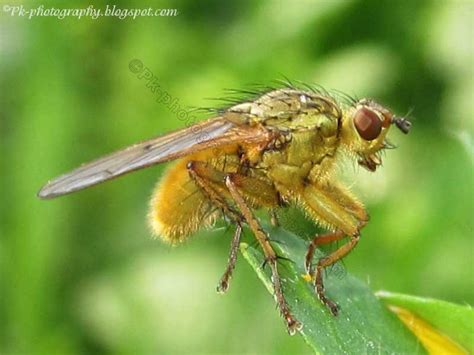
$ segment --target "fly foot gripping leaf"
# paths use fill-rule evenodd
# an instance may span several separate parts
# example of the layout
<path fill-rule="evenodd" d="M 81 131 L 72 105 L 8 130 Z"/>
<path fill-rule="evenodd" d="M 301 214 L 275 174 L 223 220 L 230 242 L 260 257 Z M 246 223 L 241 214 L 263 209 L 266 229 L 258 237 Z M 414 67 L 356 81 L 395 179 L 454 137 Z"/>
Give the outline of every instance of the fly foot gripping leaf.
<path fill-rule="evenodd" d="M 294 315 L 303 325 L 300 334 L 316 353 L 331 354 L 347 353 L 358 354 L 424 354 L 425 350 L 415 337 L 394 314 L 383 305 L 366 284 L 346 273 L 342 265 L 338 264 L 326 271 L 326 290 L 329 296 L 338 304 L 340 311 L 336 318 L 321 303 L 314 292 L 313 285 L 305 280 L 304 259 L 307 247 L 305 241 L 293 234 L 281 228 L 268 228 L 273 244 L 279 255 L 291 260 L 280 260 L 278 265 L 282 280 L 284 292 L 290 308 Z M 262 267 L 263 256 L 260 250 L 246 244 L 242 243 L 241 250 L 245 258 L 256 272 L 270 293 L 273 293 L 272 284 L 268 271 Z M 316 250 L 315 258 L 323 257 L 322 253 Z"/>

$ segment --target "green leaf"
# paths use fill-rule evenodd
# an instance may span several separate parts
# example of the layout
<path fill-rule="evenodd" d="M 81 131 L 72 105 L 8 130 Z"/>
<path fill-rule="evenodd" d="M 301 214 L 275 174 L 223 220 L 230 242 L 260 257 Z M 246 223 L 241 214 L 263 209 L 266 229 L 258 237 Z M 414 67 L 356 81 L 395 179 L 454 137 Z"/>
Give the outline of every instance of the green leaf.
<path fill-rule="evenodd" d="M 432 325 L 434 327 L 470 351 L 470 353 L 474 353 L 474 310 L 471 306 L 454 304 L 449 302 L 433 299 L 382 291 L 377 293 L 377 296 L 387 304 L 405 308 Z"/>
<path fill-rule="evenodd" d="M 389 311 L 373 293 L 366 284 L 346 273 L 342 265 L 338 264 L 328 270 L 325 279 L 325 283 L 327 294 L 330 298 L 337 302 L 341 309 L 337 317 L 332 316 L 316 297 L 312 285 L 303 279 L 304 270 L 303 265 L 306 248 L 306 242 L 297 236 L 281 228 L 266 227 L 278 255 L 290 259 L 291 261 L 280 260 L 279 269 L 286 299 L 295 317 L 304 325 L 301 334 L 306 341 L 316 353 L 332 354 L 347 353 L 361 354 L 398 353 L 423 354 L 425 350 L 414 336 L 393 313 Z M 250 264 L 269 291 L 273 293 L 268 267 L 262 270 L 263 256 L 260 248 L 241 243 L 241 250 L 245 258 Z M 321 257 L 323 253 L 316 251 L 315 258 Z"/>

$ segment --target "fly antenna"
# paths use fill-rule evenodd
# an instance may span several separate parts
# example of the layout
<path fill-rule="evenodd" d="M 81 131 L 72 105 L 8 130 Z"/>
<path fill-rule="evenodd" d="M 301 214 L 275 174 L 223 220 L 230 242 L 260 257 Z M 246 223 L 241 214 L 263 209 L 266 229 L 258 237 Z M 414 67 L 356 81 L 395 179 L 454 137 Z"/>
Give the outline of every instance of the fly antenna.
<path fill-rule="evenodd" d="M 394 117 L 391 122 L 396 125 L 398 129 L 399 129 L 405 134 L 407 134 L 410 130 L 412 124 L 411 123 L 408 119 L 401 117 Z"/>

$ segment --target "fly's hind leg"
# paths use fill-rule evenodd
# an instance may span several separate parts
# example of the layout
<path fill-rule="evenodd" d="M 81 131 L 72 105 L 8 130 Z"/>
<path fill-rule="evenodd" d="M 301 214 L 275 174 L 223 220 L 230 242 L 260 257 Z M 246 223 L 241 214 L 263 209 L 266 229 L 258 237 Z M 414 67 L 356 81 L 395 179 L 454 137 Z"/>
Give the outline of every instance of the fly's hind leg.
<path fill-rule="evenodd" d="M 190 176 L 194 181 L 202 190 L 216 207 L 222 210 L 224 214 L 236 224 L 236 229 L 233 236 L 229 253 L 228 262 L 225 270 L 218 284 L 217 289 L 218 293 L 225 293 L 228 289 L 230 280 L 236 263 L 242 230 L 241 225 L 243 221 L 243 217 L 229 205 L 225 198 L 219 190 L 219 184 L 223 185 L 224 173 L 215 169 L 204 162 L 196 161 L 190 161 L 187 165 L 188 172 Z"/>
<path fill-rule="evenodd" d="M 239 176 L 236 174 L 228 174 L 225 179 L 225 183 L 233 199 L 238 207 L 263 250 L 265 258 L 265 262 L 270 266 L 272 274 L 272 281 L 276 300 L 280 311 L 286 322 L 287 327 L 290 334 L 295 334 L 297 330 L 301 329 L 302 325 L 295 319 L 290 311 L 283 294 L 281 282 L 277 267 L 277 255 L 271 246 L 269 238 L 262 228 L 259 222 L 252 212 L 252 211 L 240 192 L 239 185 Z"/>
<path fill-rule="evenodd" d="M 262 248 L 265 256 L 265 261 L 269 264 L 272 271 L 272 279 L 276 300 L 281 313 L 285 319 L 289 333 L 293 334 L 303 326 L 293 317 L 283 295 L 281 283 L 277 268 L 277 256 L 272 247 L 268 237 L 253 214 L 250 206 L 256 206 L 274 208 L 280 204 L 280 198 L 278 193 L 271 185 L 259 179 L 236 173 L 225 173 L 216 169 L 204 162 L 190 161 L 187 166 L 190 176 L 216 206 L 222 209 L 225 214 L 238 225 L 232 242 L 228 265 L 217 289 L 225 292 L 233 269 L 234 269 L 241 232 L 241 224 L 246 221 Z M 236 211 L 227 199 L 233 200 L 240 212 Z"/>
<path fill-rule="evenodd" d="M 214 205 L 222 210 L 224 214 L 236 225 L 236 230 L 232 239 L 227 266 L 221 278 L 217 287 L 217 291 L 221 293 L 226 292 L 229 286 L 229 282 L 236 263 L 242 230 L 242 224 L 245 218 L 227 201 L 232 198 L 224 182 L 226 174 L 206 162 L 196 161 L 190 161 L 187 165 L 189 175 L 208 197 Z M 279 202 L 279 195 L 273 187 L 264 181 L 251 177 L 239 174 L 233 174 L 235 182 L 238 184 L 238 188 L 244 191 L 249 200 L 252 204 L 264 207 L 275 207 Z"/>
<path fill-rule="evenodd" d="M 242 228 L 240 223 L 237 223 L 236 229 L 233 237 L 231 243 L 231 247 L 229 253 L 228 262 L 225 270 L 218 284 L 217 289 L 218 293 L 225 293 L 228 289 L 230 280 L 236 263 L 239 245 L 240 245 L 240 240 L 242 232 Z"/>
<path fill-rule="evenodd" d="M 321 185 L 312 184 L 305 187 L 303 193 L 303 206 L 312 217 L 317 221 L 336 228 L 335 232 L 325 234 L 321 236 L 316 236 L 309 245 L 305 260 L 305 269 L 311 275 L 314 282 L 315 291 L 321 301 L 331 312 L 334 316 L 338 314 L 338 307 L 336 303 L 329 299 L 326 295 L 323 280 L 323 270 L 344 257 L 357 245 L 362 227 L 367 223 L 368 217 L 361 203 L 356 200 L 347 190 L 340 186 L 319 184 Z M 349 241 L 330 254 L 317 261 L 316 268 L 312 272 L 311 263 L 315 248 L 319 245 L 325 244 L 340 240 L 347 236 L 349 237 Z"/>
<path fill-rule="evenodd" d="M 236 173 L 232 174 L 234 183 L 239 190 L 244 193 L 247 198 L 249 203 L 256 206 L 263 207 L 270 207 L 272 211 L 274 207 L 280 205 L 280 198 L 278 193 L 272 186 L 265 182 L 256 178 Z M 241 225 L 239 222 L 234 237 L 231 244 L 231 250 L 229 256 L 229 261 L 228 266 L 222 278 L 218 288 L 218 292 L 223 292 L 227 289 L 228 281 L 232 272 L 236 260 L 242 229 Z M 233 199 L 232 193 L 230 198 Z"/>

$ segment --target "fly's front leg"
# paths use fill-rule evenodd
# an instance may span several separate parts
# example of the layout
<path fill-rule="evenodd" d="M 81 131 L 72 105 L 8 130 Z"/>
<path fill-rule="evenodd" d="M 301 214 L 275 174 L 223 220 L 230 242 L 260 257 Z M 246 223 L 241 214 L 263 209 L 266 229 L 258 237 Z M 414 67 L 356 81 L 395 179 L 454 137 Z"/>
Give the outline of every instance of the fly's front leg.
<path fill-rule="evenodd" d="M 270 243 L 268 236 L 263 230 L 260 224 L 252 212 L 250 208 L 239 191 L 239 177 L 235 174 L 228 174 L 225 179 L 225 183 L 233 199 L 238 207 L 263 250 L 266 263 L 270 266 L 272 273 L 272 281 L 276 300 L 280 311 L 286 322 L 288 330 L 290 334 L 295 334 L 297 330 L 301 329 L 302 325 L 295 319 L 290 311 L 283 294 L 281 282 L 277 267 L 277 256 Z"/>
<path fill-rule="evenodd" d="M 340 231 L 335 231 L 337 232 L 322 234 L 324 235 L 319 235 L 315 236 L 309 245 L 305 257 L 305 269 L 308 275 L 310 275 L 313 273 L 312 266 L 312 261 L 314 254 L 315 249 L 320 245 L 327 244 L 344 238 L 345 236 L 344 232 Z"/>
<path fill-rule="evenodd" d="M 303 191 L 303 206 L 314 219 L 319 222 L 336 228 L 336 232 L 330 233 L 320 236 L 316 236 L 311 243 L 308 248 L 305 260 L 305 268 L 308 273 L 313 273 L 313 278 L 315 291 L 321 301 L 331 312 L 334 316 L 338 314 L 338 308 L 337 304 L 325 296 L 325 290 L 323 280 L 323 269 L 333 264 L 347 255 L 358 243 L 361 229 L 368 221 L 368 217 L 361 203 L 356 200 L 349 192 L 342 187 L 338 186 L 321 184 L 312 184 L 306 186 Z M 349 236 L 349 241 L 333 252 L 319 260 L 313 272 L 311 269 L 311 262 L 315 248 L 319 245 L 328 243 L 343 239 L 345 236 Z"/>
<path fill-rule="evenodd" d="M 323 269 L 333 264 L 348 254 L 356 245 L 359 240 L 359 235 L 353 235 L 355 236 L 350 236 L 350 240 L 345 244 L 332 253 L 323 258 L 319 259 L 314 273 L 314 283 L 316 292 L 319 298 L 324 305 L 326 305 L 333 315 L 336 316 L 338 313 L 339 309 L 336 303 L 331 300 L 325 295 L 325 291 L 323 281 Z"/>

